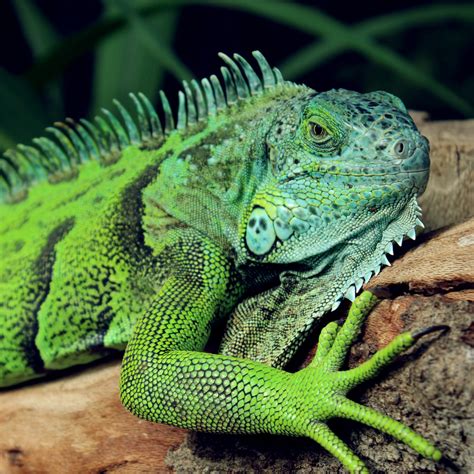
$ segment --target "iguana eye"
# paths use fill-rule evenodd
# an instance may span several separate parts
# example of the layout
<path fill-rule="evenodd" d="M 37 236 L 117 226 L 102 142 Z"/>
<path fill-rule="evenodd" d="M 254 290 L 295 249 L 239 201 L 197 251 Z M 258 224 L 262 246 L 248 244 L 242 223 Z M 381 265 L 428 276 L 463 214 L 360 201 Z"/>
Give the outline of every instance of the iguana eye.
<path fill-rule="evenodd" d="M 329 133 L 327 131 L 323 126 L 318 123 L 314 122 L 310 122 L 309 127 L 310 125 L 310 133 L 313 139 L 318 143 L 323 143 L 329 139 L 330 137 Z"/>

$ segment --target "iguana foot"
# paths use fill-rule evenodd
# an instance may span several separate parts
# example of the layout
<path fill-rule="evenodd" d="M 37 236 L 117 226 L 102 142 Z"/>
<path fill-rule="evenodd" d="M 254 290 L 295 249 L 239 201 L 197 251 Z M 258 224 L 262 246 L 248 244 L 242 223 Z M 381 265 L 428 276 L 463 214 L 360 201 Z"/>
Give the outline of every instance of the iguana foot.
<path fill-rule="evenodd" d="M 364 292 L 353 303 L 346 321 L 342 327 L 333 322 L 328 324 L 321 332 L 316 356 L 308 367 L 294 374 L 293 381 L 299 393 L 304 394 L 304 402 L 299 396 L 295 402 L 300 404 L 300 414 L 295 421 L 303 429 L 303 433 L 313 439 L 328 451 L 339 459 L 349 472 L 368 472 L 364 464 L 350 449 L 346 444 L 331 431 L 325 423 L 329 418 L 340 417 L 358 421 L 387 433 L 406 444 L 422 455 L 437 461 L 442 457 L 441 452 L 428 441 L 401 423 L 372 409 L 353 402 L 346 398 L 347 392 L 359 384 L 373 377 L 384 367 L 392 361 L 402 352 L 413 345 L 419 338 L 434 331 L 447 330 L 447 326 L 437 326 L 413 333 L 406 332 L 399 335 L 384 348 L 380 350 L 370 359 L 356 368 L 345 371 L 339 371 L 349 349 L 359 333 L 360 328 L 366 316 L 377 301 L 376 297 L 368 292 Z"/>

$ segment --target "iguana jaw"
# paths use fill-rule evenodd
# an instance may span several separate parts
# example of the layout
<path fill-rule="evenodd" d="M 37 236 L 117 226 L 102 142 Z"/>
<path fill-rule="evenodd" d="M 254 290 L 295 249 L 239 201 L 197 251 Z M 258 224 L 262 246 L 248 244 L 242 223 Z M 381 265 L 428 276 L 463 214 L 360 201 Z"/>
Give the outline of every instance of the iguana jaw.
<path fill-rule="evenodd" d="M 368 224 L 361 227 L 325 250 L 302 261 L 303 266 L 296 270 L 290 270 L 283 272 L 285 276 L 292 274 L 298 279 L 313 280 L 309 286 L 315 293 L 315 317 L 336 309 L 345 297 L 352 302 L 362 286 L 381 271 L 382 267 L 390 265 L 389 258 L 393 253 L 395 243 L 401 246 L 405 237 L 416 239 L 416 226 L 424 227 L 421 221 L 421 209 L 417 203 L 415 195 L 397 209 L 380 209 L 378 219 L 374 216 Z M 387 223 L 382 227 L 381 222 Z"/>
<path fill-rule="evenodd" d="M 328 270 L 328 274 L 333 278 L 335 283 L 331 291 L 332 300 L 327 302 L 325 311 L 336 309 L 344 298 L 353 301 L 357 293 L 371 278 L 379 273 L 383 266 L 390 266 L 389 256 L 393 255 L 395 243 L 401 246 L 405 237 L 415 240 L 416 236 L 416 227 L 424 228 L 421 218 L 421 209 L 417 202 L 416 196 L 413 196 L 395 220 L 391 221 L 377 237 L 379 239 L 370 241 L 370 232 L 364 231 L 365 235 L 362 240 L 348 243 L 349 253 L 341 251 L 342 257 L 335 261 Z"/>

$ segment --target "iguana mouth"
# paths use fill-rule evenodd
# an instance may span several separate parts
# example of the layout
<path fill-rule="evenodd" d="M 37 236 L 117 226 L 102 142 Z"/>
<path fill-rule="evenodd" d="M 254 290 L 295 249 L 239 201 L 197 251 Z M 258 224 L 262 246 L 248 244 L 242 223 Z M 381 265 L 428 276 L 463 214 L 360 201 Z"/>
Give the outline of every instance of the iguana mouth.
<path fill-rule="evenodd" d="M 429 171 L 429 168 L 424 168 L 424 169 L 405 171 L 388 172 L 380 173 L 356 173 L 340 172 L 336 173 L 328 171 L 327 174 L 337 175 L 342 176 L 364 177 L 381 176 L 386 176 L 391 175 L 391 176 L 411 174 L 419 173 L 423 173 Z"/>
<path fill-rule="evenodd" d="M 340 171 L 331 170 L 330 168 L 323 168 L 321 167 L 316 170 L 310 170 L 287 175 L 284 179 L 279 180 L 279 184 L 283 184 L 310 177 L 318 178 L 324 175 L 338 176 L 357 177 L 365 178 L 391 176 L 401 176 L 418 175 L 429 172 L 429 167 L 407 171 L 398 169 L 398 170 L 392 172 L 386 171 L 379 173 L 372 173 Z"/>

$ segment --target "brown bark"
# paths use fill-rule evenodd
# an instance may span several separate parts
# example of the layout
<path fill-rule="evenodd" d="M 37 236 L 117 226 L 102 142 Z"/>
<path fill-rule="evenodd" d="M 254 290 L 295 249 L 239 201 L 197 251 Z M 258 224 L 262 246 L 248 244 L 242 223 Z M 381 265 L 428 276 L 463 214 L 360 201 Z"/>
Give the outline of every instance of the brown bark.
<path fill-rule="evenodd" d="M 437 443 L 447 458 L 438 464 L 420 458 L 409 449 L 374 430 L 336 420 L 331 425 L 367 463 L 371 471 L 426 472 L 474 471 L 472 407 L 473 382 L 472 369 L 474 338 L 474 219 L 461 225 L 425 236 L 369 285 L 372 290 L 387 298 L 370 315 L 361 341 L 354 346 L 349 362 L 351 367 L 366 359 L 401 331 L 443 323 L 452 327 L 449 333 L 428 336 L 377 379 L 354 393 L 353 398 L 403 421 Z M 127 413 L 120 405 L 118 398 L 119 361 L 111 361 L 56 380 L 0 392 L 0 473 L 37 473 L 168 472 L 341 472 L 340 464 L 308 440 L 261 436 L 186 435 L 186 431 L 141 421 Z M 430 122 L 421 114 L 417 114 L 418 124 L 432 144 L 432 172 L 430 182 L 422 203 L 428 229 L 436 229 L 447 224 L 463 222 L 473 215 L 474 203 L 473 193 L 474 121 L 452 122 Z M 347 308 L 340 308 L 341 316 Z"/>
<path fill-rule="evenodd" d="M 112 361 L 54 380 L 0 393 L 0 473 L 104 473 L 169 472 L 163 461 L 168 449 L 179 445 L 185 437 L 185 431 L 172 427 L 150 423 L 136 418 L 124 410 L 119 401 L 118 391 L 119 361 Z"/>
<path fill-rule="evenodd" d="M 420 204 L 423 209 L 424 221 L 427 225 L 427 231 L 439 228 L 448 225 L 462 222 L 474 215 L 474 120 L 456 121 L 444 121 L 430 122 L 425 115 L 415 112 L 414 117 L 420 130 L 430 140 L 431 171 L 427 190 L 420 199 Z"/>

